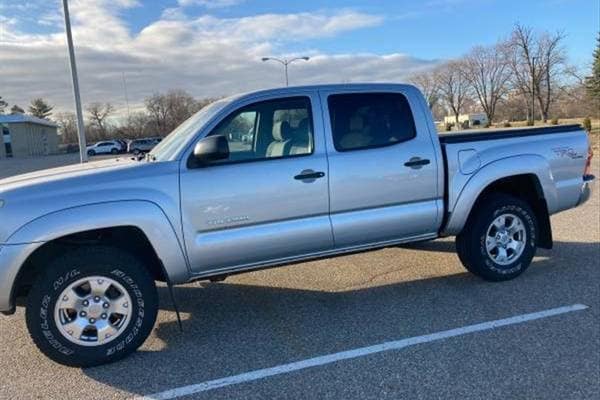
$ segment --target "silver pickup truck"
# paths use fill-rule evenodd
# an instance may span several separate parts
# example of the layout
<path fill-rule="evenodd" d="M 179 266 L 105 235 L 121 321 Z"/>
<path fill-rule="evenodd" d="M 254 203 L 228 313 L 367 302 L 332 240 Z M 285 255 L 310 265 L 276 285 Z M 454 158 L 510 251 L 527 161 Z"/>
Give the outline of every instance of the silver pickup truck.
<path fill-rule="evenodd" d="M 550 215 L 576 206 L 587 200 L 594 177 L 588 173 L 591 155 L 587 134 L 578 126 L 496 130 L 438 135 L 423 95 L 413 86 L 390 84 L 355 84 L 284 88 L 233 96 L 208 105 L 174 131 L 144 158 L 109 160 L 42 171 L 0 180 L 0 312 L 12 314 L 17 304 L 26 304 L 26 323 L 36 345 L 51 359 L 69 366 L 92 366 L 114 361 L 138 349 L 152 330 L 158 310 L 156 280 L 172 285 L 198 280 L 219 281 L 232 274 L 312 259 L 455 235 L 458 254 L 466 269 L 486 280 L 499 281 L 515 278 L 529 267 L 537 247 L 552 248 Z"/>

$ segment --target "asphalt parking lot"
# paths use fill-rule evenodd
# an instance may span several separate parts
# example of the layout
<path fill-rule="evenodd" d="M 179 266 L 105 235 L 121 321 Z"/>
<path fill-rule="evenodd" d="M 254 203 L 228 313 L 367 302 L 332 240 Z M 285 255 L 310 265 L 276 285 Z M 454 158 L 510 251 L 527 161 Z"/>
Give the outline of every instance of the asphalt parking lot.
<path fill-rule="evenodd" d="M 162 393 L 164 398 L 201 399 L 429 399 L 433 398 L 502 399 L 597 399 L 600 393 L 600 200 L 597 182 L 594 195 L 585 206 L 553 216 L 555 247 L 552 251 L 540 250 L 529 271 L 515 280 L 502 283 L 488 283 L 466 273 L 455 254 L 451 238 L 239 275 L 221 283 L 196 283 L 176 288 L 175 295 L 182 311 L 184 332 L 180 333 L 166 288 L 160 287 L 161 309 L 153 335 L 135 355 L 115 364 L 91 369 L 71 369 L 54 364 L 40 354 L 29 339 L 21 308 L 14 317 L 0 317 L 0 399 L 120 399 Z M 293 370 L 292 363 L 383 344 L 378 351 L 361 351 L 351 357 L 334 356 L 314 366 Z M 536 318 L 522 316 L 575 305 L 583 305 L 556 315 L 535 314 Z M 458 328 L 457 335 L 425 336 Z M 479 331 L 468 327 L 494 320 Z M 219 388 L 211 381 L 227 378 Z M 600 166 L 596 158 L 593 168 L 599 176 Z M 502 324 L 496 321 L 514 317 L 511 323 Z"/>

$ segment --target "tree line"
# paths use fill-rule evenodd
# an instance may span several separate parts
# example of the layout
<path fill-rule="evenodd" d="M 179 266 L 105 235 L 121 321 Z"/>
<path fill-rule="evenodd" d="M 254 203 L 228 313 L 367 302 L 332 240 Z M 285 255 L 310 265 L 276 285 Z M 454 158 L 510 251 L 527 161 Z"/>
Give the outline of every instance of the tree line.
<path fill-rule="evenodd" d="M 117 123 L 111 118 L 115 113 L 115 107 L 110 103 L 101 103 L 97 102 L 91 103 L 85 108 L 86 116 L 86 138 L 92 142 L 114 138 L 129 139 L 148 137 L 161 137 L 165 136 L 180 124 L 213 100 L 209 98 L 201 99 L 196 99 L 184 90 L 172 90 L 165 93 L 155 93 L 144 100 L 145 109 L 129 113 Z M 56 114 L 55 119 L 59 126 L 65 143 L 77 143 L 77 123 L 75 114 L 66 112 Z"/>
<path fill-rule="evenodd" d="M 48 104 L 43 98 L 37 98 L 32 100 L 30 105 L 28 109 L 30 115 L 38 118 L 47 119 L 52 113 L 53 107 Z M 11 108 L 9 113 L 13 115 L 16 114 L 25 114 L 25 110 L 18 105 L 14 103 Z M 0 95 L 0 114 L 4 114 L 9 104 Z"/>
<path fill-rule="evenodd" d="M 203 99 L 196 99 L 184 90 L 172 90 L 165 93 L 156 93 L 148 97 L 144 101 L 145 108 L 130 114 L 123 118 L 115 118 L 116 108 L 110 103 L 92 102 L 85 107 L 85 125 L 86 139 L 91 142 L 116 138 L 131 139 L 146 137 L 161 137 L 166 135 L 176 127 L 203 107 L 214 100 L 209 98 Z M 76 143 L 78 140 L 76 115 L 71 112 L 60 112 L 53 115 L 53 108 L 43 99 L 34 99 L 28 109 L 28 114 L 37 118 L 52 119 L 58 124 L 63 143 Z M 16 104 L 10 108 L 10 114 L 25 114 L 24 110 Z M 0 114 L 4 113 L 9 104 L 0 97 Z"/>
<path fill-rule="evenodd" d="M 531 126 L 535 118 L 547 122 L 550 118 L 567 117 L 585 117 L 595 115 L 600 104 L 600 34 L 598 38 L 598 47 L 594 54 L 594 63 L 591 76 L 582 78 L 576 67 L 568 65 L 563 33 L 537 32 L 528 27 L 517 24 L 508 38 L 488 47 L 476 46 L 461 58 L 449 61 L 435 68 L 411 76 L 410 81 L 422 90 L 437 119 L 449 114 L 454 117 L 454 123 L 458 128 L 458 118 L 460 114 L 482 111 L 490 123 L 500 121 L 527 120 Z"/>

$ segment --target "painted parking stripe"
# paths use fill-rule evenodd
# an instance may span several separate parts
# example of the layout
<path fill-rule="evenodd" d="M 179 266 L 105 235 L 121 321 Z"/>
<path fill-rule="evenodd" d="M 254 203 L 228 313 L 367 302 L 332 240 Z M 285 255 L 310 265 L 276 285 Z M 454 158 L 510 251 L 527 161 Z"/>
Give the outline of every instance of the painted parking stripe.
<path fill-rule="evenodd" d="M 499 319 L 425 335 L 408 338 L 326 355 L 272 367 L 231 376 L 173 389 L 143 397 L 136 397 L 137 400 L 168 400 L 225 387 L 310 368 L 329 364 L 341 361 L 393 350 L 397 350 L 416 345 L 441 340 L 473 333 L 491 330 L 506 326 L 513 325 L 587 309 L 587 306 L 580 304 L 573 305 L 550 309 L 533 313 L 519 315 L 503 319 Z"/>

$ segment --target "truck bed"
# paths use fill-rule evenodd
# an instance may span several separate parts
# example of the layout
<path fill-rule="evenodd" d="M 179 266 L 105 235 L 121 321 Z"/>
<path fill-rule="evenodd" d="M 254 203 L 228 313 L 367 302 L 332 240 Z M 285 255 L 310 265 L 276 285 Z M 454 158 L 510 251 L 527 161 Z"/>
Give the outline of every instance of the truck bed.
<path fill-rule="evenodd" d="M 462 227 L 471 206 L 470 202 L 479 196 L 479 190 L 494 182 L 497 176 L 536 176 L 533 182 L 519 184 L 534 185 L 544 194 L 549 214 L 575 207 L 581 199 L 582 188 L 585 184 L 583 178 L 588 149 L 588 139 L 584 129 L 579 124 L 558 126 L 475 130 L 443 133 L 439 134 L 445 168 L 445 200 L 448 220 L 443 230 L 443 234 L 457 234 Z"/>
<path fill-rule="evenodd" d="M 469 130 L 445 132 L 440 132 L 439 136 L 441 144 L 451 144 L 476 141 L 480 141 L 511 138 L 562 133 L 580 131 L 584 128 L 577 124 L 571 124 L 569 125 L 561 125 L 541 127 L 508 128 L 500 129 L 489 129 Z"/>

